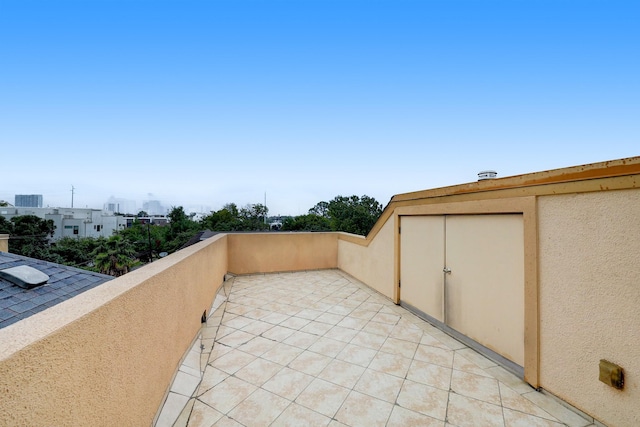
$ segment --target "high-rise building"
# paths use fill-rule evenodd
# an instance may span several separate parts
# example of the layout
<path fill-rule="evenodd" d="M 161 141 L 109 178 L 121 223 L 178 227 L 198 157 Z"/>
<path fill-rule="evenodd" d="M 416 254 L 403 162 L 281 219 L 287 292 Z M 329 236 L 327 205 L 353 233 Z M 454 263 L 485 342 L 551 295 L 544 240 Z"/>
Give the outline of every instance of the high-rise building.
<path fill-rule="evenodd" d="M 32 194 L 34 195 L 15 195 L 15 204 L 14 202 L 15 207 L 26 207 L 43 208 L 43 195 Z"/>

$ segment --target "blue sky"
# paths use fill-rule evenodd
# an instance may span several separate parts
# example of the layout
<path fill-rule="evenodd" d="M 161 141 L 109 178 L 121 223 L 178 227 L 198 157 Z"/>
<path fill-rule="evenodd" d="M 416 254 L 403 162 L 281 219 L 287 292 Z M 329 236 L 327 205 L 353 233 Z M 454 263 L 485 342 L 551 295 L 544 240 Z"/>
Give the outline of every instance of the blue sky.
<path fill-rule="evenodd" d="M 225 203 L 263 203 L 266 192 L 270 214 L 303 214 L 316 203 L 340 195 L 370 195 L 385 205 L 394 194 L 475 181 L 480 170 L 495 169 L 501 177 L 640 155 L 640 3 L 632 1 L 422 0 L 260 0 L 198 1 L 104 0 L 62 1 L 0 0 L 0 198 L 13 203 L 14 194 L 43 194 L 45 206 L 70 206 L 71 185 L 75 186 L 74 206 L 101 208 L 109 196 L 137 200 L 139 208 L 151 194 L 168 206 L 221 208 Z"/>

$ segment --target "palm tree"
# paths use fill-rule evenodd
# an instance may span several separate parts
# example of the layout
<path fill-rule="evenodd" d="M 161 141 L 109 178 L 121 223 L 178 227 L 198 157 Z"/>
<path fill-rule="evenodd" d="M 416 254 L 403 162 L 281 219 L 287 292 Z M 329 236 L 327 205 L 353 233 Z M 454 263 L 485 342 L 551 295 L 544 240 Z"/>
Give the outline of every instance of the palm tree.
<path fill-rule="evenodd" d="M 118 235 L 114 235 L 109 238 L 98 238 L 97 246 L 92 253 L 94 260 L 94 264 L 100 273 L 116 276 L 120 276 L 129 272 L 135 261 L 133 257 L 135 253 L 132 243 Z"/>

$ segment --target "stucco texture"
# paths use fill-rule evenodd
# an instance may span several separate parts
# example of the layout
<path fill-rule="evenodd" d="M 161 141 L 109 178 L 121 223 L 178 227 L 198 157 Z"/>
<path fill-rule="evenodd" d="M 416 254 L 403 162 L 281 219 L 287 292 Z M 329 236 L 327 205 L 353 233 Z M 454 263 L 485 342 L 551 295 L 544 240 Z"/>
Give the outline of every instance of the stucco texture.
<path fill-rule="evenodd" d="M 393 217 L 390 217 L 370 242 L 368 246 L 364 245 L 365 239 L 361 238 L 363 245 L 346 240 L 340 239 L 338 243 L 338 268 L 356 278 L 391 299 L 394 299 L 394 234 Z"/>
<path fill-rule="evenodd" d="M 226 272 L 226 236 L 221 236 L 195 245 L 93 289 L 15 324 L 0 330 L 0 425 L 59 426 L 83 425 L 88 426 L 149 425 L 162 401 L 164 394 L 185 351 L 199 330 L 201 313 L 209 308 Z"/>
<path fill-rule="evenodd" d="M 540 381 L 543 388 L 590 414 L 609 426 L 640 426 L 640 190 L 626 190 L 539 197 L 540 356 Z M 625 371 L 625 387 L 621 392 L 599 381 L 599 359 L 605 359 L 621 366 Z"/>

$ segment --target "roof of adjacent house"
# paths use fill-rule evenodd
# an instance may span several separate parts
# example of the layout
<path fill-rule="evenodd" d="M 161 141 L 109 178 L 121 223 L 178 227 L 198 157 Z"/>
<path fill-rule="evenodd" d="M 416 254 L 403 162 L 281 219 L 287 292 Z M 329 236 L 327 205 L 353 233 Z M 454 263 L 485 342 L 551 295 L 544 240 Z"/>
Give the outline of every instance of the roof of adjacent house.
<path fill-rule="evenodd" d="M 30 289 L 25 289 L 5 279 L 0 277 L 0 329 L 48 308 L 108 281 L 115 277 L 72 267 L 0 251 L 0 270 L 20 266 L 28 266 L 36 269 L 49 276 L 47 284 Z"/>

